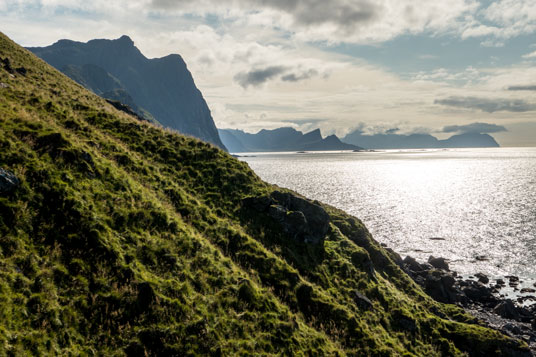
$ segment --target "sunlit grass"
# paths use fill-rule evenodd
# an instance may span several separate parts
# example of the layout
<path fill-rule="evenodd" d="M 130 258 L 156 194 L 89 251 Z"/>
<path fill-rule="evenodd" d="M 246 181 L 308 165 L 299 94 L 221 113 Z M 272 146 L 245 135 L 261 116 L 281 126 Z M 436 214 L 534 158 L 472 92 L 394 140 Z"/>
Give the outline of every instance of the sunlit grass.
<path fill-rule="evenodd" d="M 375 242 L 360 221 L 328 206 L 332 225 L 323 245 L 313 246 L 291 240 L 269 216 L 242 209 L 242 198 L 268 194 L 275 188 L 261 181 L 246 165 L 213 146 L 134 119 L 119 112 L 2 36 L 0 40 L 0 57 L 8 56 L 14 65 L 28 68 L 28 75 L 12 77 L 0 69 L 0 81 L 10 86 L 0 90 L 0 166 L 15 173 L 22 183 L 14 192 L 0 195 L 0 347 L 8 355 L 144 355 L 361 355 L 372 356 L 413 355 L 421 356 L 463 355 L 475 346 L 488 355 L 517 348 L 519 344 L 493 331 L 467 324 L 471 319 L 457 308 L 432 302 L 393 262 L 387 252 Z M 367 311 L 355 303 L 353 292 L 358 290 L 372 301 L 373 308 Z M 408 330 L 401 322 L 407 320 L 416 327 Z"/>

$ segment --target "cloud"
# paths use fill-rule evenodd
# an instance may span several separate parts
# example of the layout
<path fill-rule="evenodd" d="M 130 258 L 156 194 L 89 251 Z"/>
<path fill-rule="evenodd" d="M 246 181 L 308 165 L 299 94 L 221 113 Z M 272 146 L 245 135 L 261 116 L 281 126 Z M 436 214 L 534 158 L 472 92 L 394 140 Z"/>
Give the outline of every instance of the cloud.
<path fill-rule="evenodd" d="M 417 134 L 425 135 L 426 134 L 430 134 L 433 130 L 428 127 L 422 126 L 415 126 L 408 123 L 404 124 L 403 122 L 401 126 L 395 126 L 391 123 L 379 124 L 368 124 L 362 122 L 347 131 L 346 133 L 354 133 L 367 136 L 380 135 L 386 135 L 405 136 Z"/>
<path fill-rule="evenodd" d="M 256 69 L 249 72 L 242 72 L 235 75 L 234 79 L 244 88 L 251 86 L 257 86 L 261 85 L 271 79 L 287 71 L 288 68 L 283 66 L 270 66 L 265 68 L 260 69 Z"/>
<path fill-rule="evenodd" d="M 508 86 L 510 87 L 506 88 L 510 91 L 536 91 L 536 85 L 516 85 L 512 86 Z"/>
<path fill-rule="evenodd" d="M 380 43 L 404 35 L 425 34 L 433 36 L 446 35 L 458 35 L 463 39 L 473 37 L 511 38 L 521 34 L 529 34 L 536 31 L 536 3 L 532 0 L 498 0 L 489 4 L 476 0 L 425 1 L 417 0 L 213 0 L 119 0 L 115 1 L 101 0 L 88 1 L 78 0 L 2 0 L 0 6 L 3 11 L 18 13 L 38 12 L 50 15 L 70 13 L 82 13 L 89 16 L 97 14 L 111 18 L 147 17 L 164 21 L 181 14 L 184 21 L 211 18 L 217 21 L 210 25 L 223 24 L 227 28 L 231 25 L 269 29 L 288 37 L 309 42 L 346 43 Z M 498 46 L 504 42 L 486 39 L 482 45 Z"/>
<path fill-rule="evenodd" d="M 445 126 L 442 130 L 442 132 L 447 133 L 477 133 L 481 134 L 485 133 L 489 133 L 506 132 L 507 130 L 504 126 L 486 123 L 480 123 L 476 122 L 478 123 L 473 123 L 465 125 L 457 125 Z"/>
<path fill-rule="evenodd" d="M 436 99 L 433 103 L 452 107 L 472 109 L 477 109 L 488 113 L 492 113 L 501 111 L 516 112 L 524 112 L 536 110 L 536 105 L 519 99 L 496 99 L 472 97 L 460 97 L 452 96 L 444 99 Z"/>
<path fill-rule="evenodd" d="M 288 66 L 267 66 L 269 67 L 255 69 L 248 72 L 240 72 L 233 78 L 244 88 L 251 86 L 257 87 L 273 79 L 278 78 L 285 82 L 297 82 L 309 79 L 318 75 L 319 75 L 319 71 L 315 69 L 302 70 L 300 69 L 293 69 Z"/>
<path fill-rule="evenodd" d="M 245 24 L 276 28 L 297 39 L 308 41 L 322 41 L 330 43 L 370 43 L 381 42 L 392 39 L 400 35 L 422 33 L 437 33 L 457 31 L 464 19 L 477 10 L 479 4 L 474 0 L 452 0 L 448 2 L 423 2 L 419 0 L 303 0 L 150 0 L 150 6 L 153 11 L 206 15 L 213 14 L 219 15 L 227 20 Z"/>
<path fill-rule="evenodd" d="M 483 41 L 479 44 L 483 47 L 487 47 L 489 48 L 493 47 L 497 48 L 506 46 L 504 41 L 500 41 L 489 39 L 487 40 Z"/>
<path fill-rule="evenodd" d="M 461 36 L 463 39 L 473 37 L 489 37 L 502 40 L 509 39 L 522 35 L 530 34 L 536 32 L 536 3 L 532 0 L 496 0 L 488 4 L 487 8 L 482 2 L 480 9 L 467 17 L 462 26 Z M 480 44 L 485 47 L 502 47 L 505 42 L 488 39 Z"/>
<path fill-rule="evenodd" d="M 483 70 L 470 66 L 462 70 L 452 70 L 444 68 L 440 68 L 429 71 L 421 71 L 413 74 L 414 76 L 414 80 L 421 81 L 438 81 L 461 82 L 477 82 L 483 79 L 487 75 L 481 71 Z"/>
<path fill-rule="evenodd" d="M 287 74 L 281 77 L 281 80 L 288 82 L 297 82 L 299 81 L 308 79 L 318 75 L 320 73 L 316 70 L 314 69 L 310 69 L 300 74 L 293 73 Z"/>
<path fill-rule="evenodd" d="M 253 4 L 256 6 L 263 5 L 276 10 L 282 10 L 292 15 L 296 23 L 309 26 L 330 23 L 346 27 L 352 27 L 360 23 L 366 23 L 378 17 L 381 8 L 376 2 L 368 0 L 355 0 L 351 2 L 345 1 L 303 0 L 251 0 L 243 2 Z"/>
<path fill-rule="evenodd" d="M 495 35 L 501 30 L 497 27 L 489 26 L 479 24 L 474 26 L 466 28 L 462 33 L 462 38 L 464 39 L 474 37 L 481 37 L 491 35 Z"/>
<path fill-rule="evenodd" d="M 498 0 L 491 2 L 480 0 L 425 1 L 417 0 L 213 0 L 121 0 L 114 1 L 102 0 L 87 1 L 78 0 L 1 0 L 0 8 L 2 12 L 13 14 L 39 13 L 48 15 L 80 14 L 89 18 L 96 14 L 107 17 L 110 21 L 135 17 L 139 19 L 144 17 L 166 21 L 177 15 L 183 15 L 181 21 L 205 20 L 205 23 L 216 26 L 222 24 L 228 29 L 232 25 L 269 29 L 288 37 L 309 42 L 346 43 L 379 43 L 405 35 L 425 34 L 431 36 L 456 35 L 463 39 L 473 37 L 484 37 L 483 46 L 501 46 L 504 41 L 494 41 L 488 38 L 505 39 L 536 32 L 536 2 L 532 0 Z M 208 18 L 217 19 L 212 23 Z"/>
<path fill-rule="evenodd" d="M 533 51 L 533 52 L 526 54 L 521 57 L 525 58 L 536 58 L 536 51 Z"/>
<path fill-rule="evenodd" d="M 289 123 L 293 123 L 298 125 L 309 124 L 315 124 L 327 121 L 329 119 L 323 118 L 306 118 L 302 119 L 284 119 L 280 121 L 282 122 Z"/>
<path fill-rule="evenodd" d="M 500 35 L 504 37 L 512 37 L 521 34 L 534 32 L 536 24 L 536 3 L 532 0 L 501 0 L 491 3 L 483 12 L 485 19 L 494 23 L 502 29 L 502 33 Z"/>
<path fill-rule="evenodd" d="M 258 11 L 262 9 L 274 10 L 280 12 L 291 15 L 294 23 L 309 26 L 330 23 L 335 23 L 342 26 L 354 26 L 359 23 L 370 21 L 377 17 L 382 7 L 374 1 L 370 0 L 356 0 L 352 1 L 338 0 L 329 2 L 321 0 L 220 0 L 216 1 L 204 0 L 152 0 L 153 7 L 157 9 L 179 9 L 189 5 L 195 4 L 195 7 L 202 9 L 208 7 L 213 9 L 218 9 L 218 5 L 222 6 L 226 8 L 235 7 L 247 11 Z"/>

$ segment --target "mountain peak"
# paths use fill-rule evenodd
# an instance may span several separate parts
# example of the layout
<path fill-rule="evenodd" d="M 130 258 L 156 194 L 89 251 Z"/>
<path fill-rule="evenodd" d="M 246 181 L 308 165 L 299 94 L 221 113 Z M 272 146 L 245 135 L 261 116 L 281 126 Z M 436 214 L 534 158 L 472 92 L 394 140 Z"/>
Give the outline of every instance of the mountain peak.
<path fill-rule="evenodd" d="M 324 140 L 328 141 L 329 142 L 340 142 L 339 138 L 334 134 L 327 136 Z"/>
<path fill-rule="evenodd" d="M 91 40 L 86 43 L 65 41 L 65 46 L 55 46 L 30 48 L 30 50 L 56 68 L 61 70 L 68 65 L 84 66 L 89 64 L 102 68 L 108 75 L 95 78 L 95 71 L 89 71 L 85 78 L 75 78 L 79 83 L 92 84 L 90 88 L 97 93 L 104 94 L 119 88 L 130 95 L 121 97 L 133 100 L 137 107 L 141 108 L 162 125 L 213 143 L 224 149 L 220 139 L 208 106 L 181 57 L 175 54 L 160 58 L 147 59 L 139 50 L 129 36 L 124 35 L 116 39 L 99 39 Z M 111 87 L 107 85 L 112 82 L 96 80 L 104 77 L 116 79 L 118 83 Z M 78 71 L 79 75 L 86 72 Z M 144 117 L 145 113 L 138 113 Z"/>
<path fill-rule="evenodd" d="M 335 134 L 322 139 L 320 129 L 313 130 L 305 134 L 289 126 L 270 130 L 262 129 L 256 134 L 249 134 L 239 130 L 220 130 L 220 134 L 225 146 L 229 148 L 231 152 L 278 151 L 301 151 L 305 150 L 310 151 L 339 150 L 357 150 L 362 148 L 358 146 L 342 143 Z"/>
<path fill-rule="evenodd" d="M 321 132 L 320 129 L 317 128 L 317 129 L 311 131 L 305 134 L 304 135 L 304 140 L 313 141 L 318 141 L 322 140 Z"/>
<path fill-rule="evenodd" d="M 413 149 L 436 148 L 455 148 L 478 147 L 499 147 L 499 145 L 492 136 L 485 134 L 481 134 L 467 133 L 455 135 L 445 140 L 438 140 L 436 137 L 429 134 L 383 134 L 365 135 L 359 131 L 355 131 L 345 136 L 342 141 L 348 143 L 361 146 L 368 149 Z"/>
<path fill-rule="evenodd" d="M 134 42 L 133 41 L 130 37 L 126 35 L 122 35 L 121 37 L 116 40 L 114 40 L 122 45 L 127 46 L 134 46 Z"/>

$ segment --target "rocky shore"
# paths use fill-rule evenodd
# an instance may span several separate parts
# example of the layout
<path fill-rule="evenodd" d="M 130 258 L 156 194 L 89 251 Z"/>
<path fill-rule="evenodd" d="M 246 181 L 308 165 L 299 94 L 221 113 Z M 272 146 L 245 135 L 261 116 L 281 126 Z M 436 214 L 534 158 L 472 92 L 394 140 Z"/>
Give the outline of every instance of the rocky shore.
<path fill-rule="evenodd" d="M 456 304 L 475 317 L 475 322 L 481 325 L 493 328 L 511 337 L 523 340 L 528 344 L 533 355 L 536 355 L 536 304 L 528 304 L 536 300 L 536 296 L 527 294 L 535 293 L 536 289 L 528 288 L 519 289 L 521 281 L 517 276 L 507 276 L 502 279 L 491 279 L 483 273 L 478 273 L 473 276 L 465 278 L 449 268 L 448 261 L 443 258 L 430 256 L 427 262 L 419 262 L 411 256 L 403 258 L 391 249 L 387 248 L 395 259 L 397 264 L 428 294 L 437 301 L 444 303 Z M 523 294 L 513 299 L 501 292 L 506 289 L 507 285 L 515 291 Z"/>

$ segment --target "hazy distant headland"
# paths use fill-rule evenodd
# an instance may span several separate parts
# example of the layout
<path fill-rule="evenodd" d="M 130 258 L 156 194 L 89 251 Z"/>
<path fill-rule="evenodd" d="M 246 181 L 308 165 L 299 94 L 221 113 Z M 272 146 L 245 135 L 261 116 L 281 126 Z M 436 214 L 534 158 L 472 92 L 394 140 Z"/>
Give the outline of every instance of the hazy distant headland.
<path fill-rule="evenodd" d="M 221 139 L 230 152 L 257 152 L 280 151 L 319 151 L 342 150 L 359 150 L 363 148 L 352 143 L 344 143 L 335 135 L 331 135 L 323 138 L 319 129 L 314 130 L 305 134 L 290 127 L 283 127 L 272 130 L 268 130 L 264 129 L 255 134 L 247 133 L 241 130 L 231 129 L 220 129 L 219 132 Z"/>
<path fill-rule="evenodd" d="M 305 134 L 291 127 L 283 127 L 278 129 L 268 130 L 264 129 L 255 134 L 248 133 L 237 129 L 219 129 L 219 135 L 225 146 L 232 152 L 301 151 L 355 150 L 370 149 L 417 149 L 440 148 L 469 148 L 500 147 L 494 138 L 488 134 L 471 132 L 454 135 L 445 140 L 441 140 L 429 134 L 403 134 L 387 133 L 368 135 L 358 130 L 351 132 L 340 140 L 335 134 L 323 138 L 319 129 L 314 130 Z"/>
<path fill-rule="evenodd" d="M 463 133 L 454 135 L 447 139 L 441 140 L 429 134 L 411 134 L 407 135 L 390 133 L 377 134 L 369 135 L 363 134 L 359 129 L 350 133 L 340 140 L 344 142 L 360 146 L 367 149 L 414 149 L 437 148 L 468 148 L 491 147 L 499 147 L 499 145 L 491 135 L 483 133 Z"/>

